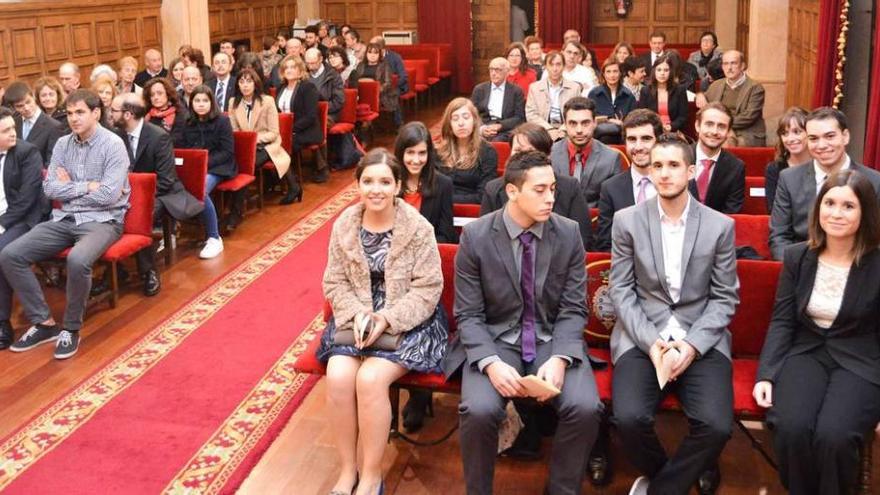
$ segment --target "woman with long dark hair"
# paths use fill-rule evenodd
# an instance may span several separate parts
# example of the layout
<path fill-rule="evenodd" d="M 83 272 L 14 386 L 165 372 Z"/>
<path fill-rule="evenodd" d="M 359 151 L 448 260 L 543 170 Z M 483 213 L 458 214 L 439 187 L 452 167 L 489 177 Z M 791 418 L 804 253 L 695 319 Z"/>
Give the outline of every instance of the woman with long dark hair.
<path fill-rule="evenodd" d="M 811 162 L 812 158 L 807 147 L 807 140 L 805 128 L 807 113 L 803 108 L 795 106 L 786 110 L 780 118 L 777 130 L 777 139 L 775 159 L 766 165 L 765 172 L 765 197 L 767 204 L 767 213 L 772 213 L 780 173 L 787 168 L 804 164 Z"/>
<path fill-rule="evenodd" d="M 659 56 L 651 71 L 649 86 L 643 88 L 638 103 L 638 107 L 651 110 L 658 114 L 666 132 L 677 132 L 682 130 L 687 123 L 688 115 L 688 101 L 686 88 L 680 85 L 675 77 L 668 54 Z"/>
<path fill-rule="evenodd" d="M 167 78 L 156 77 L 147 81 L 144 86 L 143 93 L 148 122 L 161 127 L 170 134 L 175 145 L 179 145 L 182 140 L 182 132 L 186 121 L 187 111 L 180 101 L 178 93 Z"/>

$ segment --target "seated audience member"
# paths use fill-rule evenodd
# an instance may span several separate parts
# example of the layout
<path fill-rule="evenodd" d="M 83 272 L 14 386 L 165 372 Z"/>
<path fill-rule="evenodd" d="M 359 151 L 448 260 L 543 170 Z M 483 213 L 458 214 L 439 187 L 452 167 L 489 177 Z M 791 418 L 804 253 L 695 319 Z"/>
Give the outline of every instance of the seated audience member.
<path fill-rule="evenodd" d="M 695 125 L 698 136 L 698 141 L 694 148 L 696 161 L 694 179 L 690 181 L 689 188 L 691 194 L 701 203 L 721 213 L 730 214 L 739 213 L 744 202 L 745 190 L 745 165 L 739 158 L 722 148 L 730 128 L 732 118 L 727 108 L 720 104 L 714 103 L 704 107 L 697 112 Z"/>
<path fill-rule="evenodd" d="M 164 67 L 162 55 L 160 51 L 151 48 L 144 52 L 144 59 L 145 69 L 137 73 L 134 82 L 138 86 L 143 87 L 148 80 L 157 77 L 168 77 L 169 71 Z"/>
<path fill-rule="evenodd" d="M 794 167 L 811 162 L 811 157 L 807 145 L 805 126 L 807 111 L 797 106 L 788 108 L 779 120 L 777 131 L 777 139 L 775 159 L 766 165 L 765 172 L 765 195 L 768 212 L 772 212 L 780 172 L 790 167 Z"/>
<path fill-rule="evenodd" d="M 672 76 L 677 80 L 679 85 L 683 87 L 688 91 L 694 92 L 698 91 L 696 84 L 698 77 L 697 69 L 692 65 L 688 63 L 683 59 L 678 51 L 674 49 L 669 49 L 665 55 L 670 64 L 671 72 Z"/>
<path fill-rule="evenodd" d="M 233 131 L 252 131 L 257 133 L 257 146 L 256 159 L 257 173 L 263 173 L 262 165 L 271 160 L 278 178 L 286 178 L 289 190 L 280 203 L 286 205 L 302 199 L 302 189 L 297 180 L 296 174 L 291 171 L 291 158 L 282 145 L 282 140 L 279 130 L 279 119 L 275 99 L 263 92 L 263 84 L 258 73 L 250 68 L 243 68 L 236 79 L 238 87 L 237 96 L 230 103 L 229 117 Z M 234 228 L 241 219 L 245 191 L 236 192 L 235 207 L 227 223 L 227 227 Z"/>
<path fill-rule="evenodd" d="M 308 49 L 305 55 L 305 63 L 308 69 L 310 79 L 318 90 L 320 101 L 328 101 L 328 118 L 330 122 L 328 125 L 337 122 L 345 101 L 344 86 L 342 79 L 338 73 L 330 68 L 324 61 L 323 55 L 316 49 Z"/>
<path fill-rule="evenodd" d="M 118 62 L 118 76 L 119 76 L 117 89 L 120 94 L 131 92 L 139 95 L 142 94 L 142 88 L 135 81 L 138 70 L 138 61 L 133 57 L 128 56 L 121 58 Z"/>
<path fill-rule="evenodd" d="M 330 36 L 329 35 L 329 26 L 327 22 L 322 21 L 318 23 L 318 36 L 319 42 L 326 47 L 329 43 Z"/>
<path fill-rule="evenodd" d="M 282 57 L 286 56 L 285 45 L 286 45 L 287 37 L 285 30 L 281 29 L 276 35 L 274 39 L 279 53 Z M 321 41 L 322 39 L 322 43 L 324 39 L 322 36 Z"/>
<path fill-rule="evenodd" d="M 594 102 L 597 125 L 594 135 L 596 139 L 608 144 L 619 144 L 621 131 L 622 121 L 630 111 L 636 108 L 636 97 L 621 85 L 621 75 L 620 66 L 615 60 L 609 60 L 603 65 L 601 83 L 588 92 L 588 98 Z"/>
<path fill-rule="evenodd" d="M 725 76 L 723 80 L 714 81 L 704 93 L 707 102 L 720 102 L 729 109 L 734 118 L 731 126 L 734 136 L 731 140 L 731 145 L 746 147 L 760 147 L 765 145 L 765 125 L 763 117 L 764 98 L 765 94 L 763 86 L 750 78 L 745 73 L 746 65 L 744 56 L 741 52 L 734 50 L 728 50 L 722 56 L 722 66 Z"/>
<path fill-rule="evenodd" d="M 320 41 L 318 34 L 319 30 L 317 25 L 306 26 L 304 37 L 305 41 L 304 46 L 305 50 L 313 49 L 319 50 L 322 58 L 326 58 L 327 54 L 327 48 Z"/>
<path fill-rule="evenodd" d="M 651 72 L 650 84 L 643 89 L 638 101 L 638 107 L 648 109 L 658 114 L 663 122 L 663 128 L 665 132 L 679 132 L 686 126 L 688 118 L 688 104 L 687 89 L 679 83 L 674 77 L 671 65 L 667 55 L 660 57 Z"/>
<path fill-rule="evenodd" d="M 623 77 L 622 86 L 630 91 L 636 99 L 636 104 L 640 105 L 642 90 L 648 86 L 644 83 L 647 73 L 646 68 L 643 64 L 644 60 L 638 57 L 629 57 L 620 64 L 620 70 Z"/>
<path fill-rule="evenodd" d="M 262 69 L 263 70 L 259 73 L 261 80 L 270 76 L 272 70 L 280 61 L 283 57 L 279 52 L 279 48 L 276 42 L 276 39 L 270 36 L 264 36 L 262 42 L 263 50 L 259 53 Z M 215 55 L 215 66 L 216 64 L 216 53 Z"/>
<path fill-rule="evenodd" d="M 619 64 L 623 64 L 628 58 L 637 56 L 631 44 L 627 42 L 621 42 L 617 43 L 612 51 L 613 57 Z"/>
<path fill-rule="evenodd" d="M 583 242 L 585 248 L 590 249 L 592 245 L 592 230 L 589 210 L 577 180 L 569 176 L 556 174 L 556 180 L 555 201 L 553 207 L 553 212 L 575 221 L 579 224 Z M 524 123 L 514 129 L 512 137 L 511 154 L 529 151 L 540 151 L 549 157 L 553 142 L 548 132 L 538 124 Z M 498 177 L 487 183 L 480 210 L 481 216 L 503 208 L 508 199 L 503 177 Z"/>
<path fill-rule="evenodd" d="M 232 41 L 228 39 L 222 39 L 219 44 L 219 51 L 225 53 L 232 59 L 234 64 L 236 57 L 236 51 L 234 45 Z"/>
<path fill-rule="evenodd" d="M 660 31 L 653 31 L 649 37 L 649 45 L 650 51 L 642 55 L 645 66 L 649 68 L 653 67 L 659 57 L 665 54 L 666 41 L 666 36 L 664 32 Z"/>
<path fill-rule="evenodd" d="M 707 76 L 706 78 L 701 80 L 699 89 L 695 97 L 695 102 L 698 107 L 705 105 L 705 92 L 714 81 L 724 79 L 724 71 L 722 67 L 722 61 L 720 57 L 711 60 L 706 66 Z"/>
<path fill-rule="evenodd" d="M 371 43 L 367 45 L 365 58 L 363 62 L 359 64 L 356 70 L 357 79 L 367 79 L 377 81 L 380 86 L 380 110 L 383 112 L 396 113 L 399 107 L 399 95 L 398 88 L 392 84 L 392 72 L 389 66 L 382 57 L 382 50 L 379 45 Z"/>
<path fill-rule="evenodd" d="M 57 204 L 49 220 L 36 225 L 29 231 L 5 247 L 0 254 L 0 263 L 5 277 L 22 306 L 26 316 L 32 326 L 9 348 L 13 351 L 22 352 L 55 340 L 55 359 L 67 359 L 78 351 L 83 315 L 92 283 L 92 265 L 122 233 L 125 214 L 129 206 L 130 186 L 128 180 L 129 159 L 122 139 L 98 123 L 101 117 L 101 101 L 92 91 L 80 89 L 69 94 L 66 103 L 72 134 L 61 137 L 56 144 L 42 188 L 46 196 Z M 60 328 L 53 318 L 31 264 L 52 258 L 68 247 L 72 248 L 66 259 L 66 307 Z"/>
<path fill-rule="evenodd" d="M 876 365 L 880 350 L 876 329 L 880 311 L 880 251 L 880 209 L 874 187 L 861 173 L 853 170 L 841 170 L 830 175 L 821 186 L 811 213 L 808 240 L 786 248 L 773 314 L 762 351 L 753 394 L 758 405 L 768 408 L 767 421 L 772 433 L 781 484 L 792 494 L 833 494 L 854 493 L 861 466 L 859 451 L 880 420 L 880 368 Z"/>
<path fill-rule="evenodd" d="M 181 88 L 177 91 L 179 99 L 186 108 L 189 109 L 191 96 L 195 88 L 205 83 L 199 69 L 193 66 L 188 66 L 183 69 L 182 83 Z"/>
<path fill-rule="evenodd" d="M 182 140 L 182 134 L 187 115 L 186 109 L 181 102 L 178 94 L 172 87 L 169 79 L 160 77 L 149 80 L 144 87 L 144 98 L 147 115 L 147 121 L 160 127 L 171 135 L 172 141 L 177 146 Z"/>
<path fill-rule="evenodd" d="M 300 38 L 292 37 L 287 40 L 285 47 L 285 57 L 292 55 L 302 59 L 305 52 L 305 47 L 304 43 Z M 283 84 L 283 79 L 280 74 L 280 62 L 273 67 L 269 77 L 264 82 L 264 89 L 268 91 L 270 87 L 274 87 L 278 92 Z M 237 68 L 241 68 L 243 66 L 237 64 Z"/>
<path fill-rule="evenodd" d="M 593 86 L 599 84 L 599 73 L 597 67 L 601 65 L 601 61 L 598 60 L 596 56 L 595 51 L 591 48 L 582 45 L 580 46 L 582 53 L 581 64 L 588 69 Z"/>
<path fill-rule="evenodd" d="M 218 215 L 210 196 L 217 184 L 235 176 L 237 172 L 237 165 L 235 161 L 233 133 L 229 118 L 220 112 L 215 101 L 213 91 L 205 85 L 199 85 L 193 90 L 190 103 L 190 111 L 182 132 L 182 141 L 175 146 L 186 149 L 204 149 L 209 151 L 208 172 L 206 177 L 204 209 L 202 213 L 202 219 L 205 225 L 207 240 L 199 255 L 203 259 L 211 259 L 221 254 L 224 248 L 219 232 Z"/>
<path fill-rule="evenodd" d="M 575 42 L 571 42 L 563 45 L 562 53 L 564 62 L 563 73 L 564 78 L 573 82 L 577 83 L 582 87 L 582 91 L 588 91 L 598 84 L 595 73 L 580 63 L 585 58 L 586 50 L 583 46 Z M 547 78 L 546 72 L 542 77 Z"/>
<path fill-rule="evenodd" d="M 43 196 L 41 188 L 43 166 L 44 162 L 35 146 L 25 141 L 16 140 L 16 125 L 12 111 L 6 108 L 0 108 L 0 166 L 5 171 L 2 187 L 5 200 L 0 205 L 0 250 L 27 232 L 40 221 L 42 214 L 41 204 Z M 7 349 L 14 341 L 13 329 L 10 320 L 12 313 L 12 288 L 4 275 L 0 272 L 0 349 Z"/>
<path fill-rule="evenodd" d="M 92 69 L 89 80 L 93 86 L 100 78 L 110 78 L 115 86 L 119 80 L 118 73 L 110 65 L 106 64 L 99 64 Z"/>
<path fill-rule="evenodd" d="M 66 93 L 58 80 L 53 77 L 44 77 L 37 80 L 34 84 L 34 92 L 38 98 L 37 102 L 40 108 L 44 113 L 60 123 L 65 134 L 69 132 L 66 111 L 64 107 L 64 102 L 66 98 Z"/>
<path fill-rule="evenodd" d="M 478 110 L 481 121 L 479 132 L 485 140 L 510 142 L 510 132 L 518 125 L 525 121 L 525 101 L 523 93 L 518 86 L 508 81 L 509 64 L 506 59 L 498 57 L 491 60 L 489 66 L 489 81 L 478 84 L 473 90 L 470 100 Z"/>
<path fill-rule="evenodd" d="M 565 138 L 565 128 L 562 110 L 569 99 L 579 96 L 582 88 L 578 83 L 563 78 L 563 55 L 557 51 L 552 51 L 545 58 L 546 66 L 544 72 L 544 78 L 530 85 L 528 96 L 526 100 L 525 113 L 527 121 L 541 126 L 547 130 L 554 141 Z"/>
<path fill-rule="evenodd" d="M 277 93 L 276 106 L 280 112 L 289 112 L 294 114 L 293 133 L 292 145 L 294 153 L 299 153 L 303 148 L 323 142 L 323 131 L 318 113 L 319 91 L 308 75 L 305 64 L 302 59 L 294 55 L 288 55 L 279 65 L 285 83 L 282 89 Z M 284 197 L 291 202 L 298 202 L 302 195 L 302 187 L 297 182 L 297 178 L 291 170 L 286 177 L 288 188 L 288 194 Z M 319 152 L 315 154 L 317 172 L 314 181 L 319 182 L 325 182 L 329 177 L 329 167 L 324 153 Z"/>
<path fill-rule="evenodd" d="M 545 57 L 543 49 L 543 41 L 538 36 L 527 36 L 523 43 L 526 49 L 526 65 L 536 73 L 536 80 L 541 80 L 543 73 L 542 73 L 545 61 Z"/>
<path fill-rule="evenodd" d="M 359 63 L 363 62 L 364 60 L 366 50 L 366 46 L 361 42 L 359 33 L 355 29 L 351 29 L 343 34 L 346 48 L 351 57 Z"/>
<path fill-rule="evenodd" d="M 236 82 L 236 77 L 231 75 L 232 67 L 232 58 L 227 54 L 223 52 L 219 52 L 214 55 L 212 63 L 214 77 L 206 84 L 214 93 L 218 108 L 222 112 L 229 112 L 230 101 L 235 94 Z"/>
<path fill-rule="evenodd" d="M 170 135 L 160 127 L 146 121 L 146 108 L 141 97 L 132 93 L 125 93 L 114 98 L 111 108 L 115 129 L 125 144 L 131 164 L 129 171 L 139 173 L 154 173 L 157 179 L 156 196 L 153 212 L 153 225 L 161 225 L 162 217 L 166 210 L 175 220 L 185 220 L 199 214 L 203 208 L 200 202 L 186 191 L 176 172 L 172 141 Z M 155 267 L 156 245 L 152 244 L 137 253 L 136 258 L 139 276 L 143 281 L 143 293 L 147 296 L 153 296 L 159 293 L 161 286 L 159 273 Z M 105 275 L 104 283 L 109 283 Z"/>
<path fill-rule="evenodd" d="M 567 29 L 563 34 L 563 45 L 570 42 L 581 43 L 581 37 L 578 31 L 573 29 Z"/>
<path fill-rule="evenodd" d="M 72 62 L 65 62 L 59 67 L 58 74 L 58 79 L 63 88 L 64 92 L 68 94 L 80 88 L 80 80 L 81 74 L 79 66 Z"/>
<path fill-rule="evenodd" d="M 619 153 L 593 138 L 596 122 L 595 106 L 592 100 L 582 97 L 570 98 L 563 108 L 566 135 L 566 139 L 558 141 L 553 145 L 550 156 L 556 175 L 573 177 L 578 180 L 588 207 L 592 208 L 597 206 L 601 183 L 621 171 L 621 159 Z"/>
<path fill-rule="evenodd" d="M 623 120 L 623 137 L 627 156 L 631 165 L 629 171 L 624 171 L 603 182 L 601 186 L 598 204 L 599 213 L 596 236 L 593 246 L 594 251 L 607 252 L 611 251 L 612 240 L 611 236 L 614 215 L 618 211 L 653 198 L 657 195 L 657 190 L 652 181 L 651 170 L 651 150 L 662 133 L 662 122 L 657 114 L 647 109 L 636 109 Z"/>
<path fill-rule="evenodd" d="M 350 65 L 345 49 L 339 46 L 334 46 L 328 49 L 328 57 L 327 59 L 329 66 L 339 74 L 344 83 L 344 88 L 357 88 L 358 75 L 355 71 L 356 67 Z"/>
<path fill-rule="evenodd" d="M 169 64 L 168 75 L 167 77 L 170 81 L 175 91 L 177 91 L 182 85 L 183 71 L 185 67 L 183 60 L 180 58 L 176 58 Z"/>
<path fill-rule="evenodd" d="M 807 147 L 813 161 L 802 166 L 792 167 L 780 172 L 770 222 L 769 244 L 773 259 L 782 261 L 786 246 L 807 240 L 808 236 L 808 218 L 817 193 L 825 179 L 834 172 L 847 169 L 858 170 L 874 187 L 876 192 L 880 195 L 880 173 L 854 161 L 845 150 L 851 138 L 846 117 L 841 111 L 828 107 L 820 107 L 809 113 L 805 120 Z M 815 184 L 815 188 L 807 186 Z"/>
<path fill-rule="evenodd" d="M 476 108 L 471 101 L 463 97 L 457 97 L 446 106 L 441 122 L 441 134 L 437 152 L 442 162 L 438 170 L 452 179 L 454 187 L 453 203 L 480 204 L 487 183 L 497 176 L 497 153 L 493 147 L 482 138 L 478 129 L 480 118 Z"/>
<path fill-rule="evenodd" d="M 373 149 L 362 159 L 356 170 L 360 201 L 346 209 L 334 223 L 329 246 L 329 255 L 323 281 L 325 299 L 329 301 L 333 314 L 322 336 L 316 357 L 327 364 L 327 406 L 341 463 L 341 472 L 332 493 L 353 493 L 356 484 L 358 494 L 384 493 L 382 461 L 392 416 L 389 394 L 389 385 L 409 372 L 435 372 L 440 370 L 447 346 L 448 328 L 445 312 L 439 303 L 443 285 L 441 262 L 431 224 L 397 195 L 402 187 L 401 165 L 385 149 Z M 363 337 L 360 332 L 362 319 L 370 320 L 369 333 Z"/>
<path fill-rule="evenodd" d="M 101 125 L 108 128 L 112 128 L 112 123 L 110 119 L 109 110 L 111 104 L 114 97 L 118 94 L 116 86 L 113 80 L 106 75 L 102 74 L 92 85 L 91 90 L 99 96 L 102 108 L 102 116 L 100 122 Z"/>
<path fill-rule="evenodd" d="M 722 52 L 718 45 L 717 35 L 712 31 L 704 31 L 700 37 L 700 49 L 690 53 L 687 62 L 696 68 L 700 79 L 704 79 L 708 76 L 707 67 L 710 61 L 721 58 Z"/>
<path fill-rule="evenodd" d="M 297 57 L 302 58 L 305 52 L 305 45 L 302 39 L 297 37 L 293 37 L 288 39 L 285 45 L 285 56 L 292 55 Z"/>
<path fill-rule="evenodd" d="M 553 213 L 556 176 L 545 154 L 536 151 L 513 154 L 505 170 L 505 186 L 509 199 L 505 207 L 464 226 L 455 263 L 455 314 L 458 332 L 444 361 L 445 375 L 450 376 L 461 370 L 462 390 L 459 411 L 461 451 L 467 494 L 491 494 L 498 443 L 498 432 L 508 399 L 526 395 L 520 377 L 534 374 L 562 391 L 548 403 L 557 411 L 559 419 L 555 434 L 546 493 L 561 494 L 580 493 L 589 451 L 596 437 L 602 408 L 582 335 L 586 320 L 584 250 L 577 223 Z"/>
<path fill-rule="evenodd" d="M 509 72 L 507 81 L 516 85 L 521 89 L 523 95 L 527 95 L 529 86 L 537 80 L 535 72 L 526 64 L 526 52 L 522 43 L 513 43 L 508 48 L 506 57 L 509 65 Z"/>
<path fill-rule="evenodd" d="M 64 133 L 63 125 L 44 113 L 37 104 L 29 86 L 25 82 L 15 81 L 7 88 L 4 98 L 18 114 L 15 119 L 15 130 L 18 138 L 35 146 L 39 152 L 44 165 L 48 166 L 51 160 L 52 152 L 57 141 Z"/>
<path fill-rule="evenodd" d="M 630 494 L 688 493 L 696 483 L 704 493 L 714 493 L 721 479 L 716 462 L 731 434 L 733 413 L 731 335 L 727 328 L 739 302 L 733 220 L 691 199 L 687 184 L 694 175 L 694 154 L 685 141 L 671 135 L 661 137 L 651 151 L 651 174 L 658 196 L 616 213 L 613 221 L 610 296 L 617 316 L 610 343 L 614 371 L 612 379 L 613 422 L 629 460 L 642 474 L 633 484 Z M 667 393 L 675 393 L 689 422 L 689 432 L 671 457 L 667 455 L 654 430 L 654 417 L 661 401 Z M 658 386 L 658 371 L 663 359 L 673 360 L 669 381 L 665 386 Z M 657 260 L 664 260 L 658 271 Z"/>
<path fill-rule="evenodd" d="M 401 55 L 395 51 L 387 48 L 385 39 L 381 36 L 374 36 L 370 42 L 379 46 L 382 51 L 382 59 L 386 62 L 392 73 L 398 76 L 397 84 L 398 94 L 402 95 L 409 92 L 409 82 L 407 73 Z M 403 115 L 402 110 L 398 104 L 397 110 L 393 114 L 393 122 L 395 126 L 399 126 L 403 124 Z"/>
<path fill-rule="evenodd" d="M 200 49 L 190 48 L 181 54 L 181 58 L 184 60 L 184 64 L 189 67 L 194 67 L 198 69 L 202 80 L 201 85 L 213 78 L 211 71 L 211 67 L 206 64 L 204 54 Z"/>

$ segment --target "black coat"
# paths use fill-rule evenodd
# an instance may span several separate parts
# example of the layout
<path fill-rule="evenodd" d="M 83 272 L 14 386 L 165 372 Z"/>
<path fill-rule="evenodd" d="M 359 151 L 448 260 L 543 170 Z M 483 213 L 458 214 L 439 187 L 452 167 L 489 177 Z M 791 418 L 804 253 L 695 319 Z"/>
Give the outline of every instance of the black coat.
<path fill-rule="evenodd" d="M 593 247 L 594 251 L 605 252 L 611 252 L 611 237 L 614 214 L 620 210 L 635 204 L 632 186 L 632 172 L 625 170 L 608 179 L 601 184 L 598 204 L 599 212 L 597 232 Z"/>
<path fill-rule="evenodd" d="M 437 169 L 451 178 L 454 186 L 453 202 L 461 204 L 481 204 L 483 195 L 488 182 L 497 177 L 497 168 L 498 156 L 492 145 L 482 142 L 480 148 L 477 162 L 471 169 L 456 169 L 443 166 Z"/>
<path fill-rule="evenodd" d="M 237 92 L 237 80 L 235 76 L 230 75 L 227 86 L 225 89 L 225 100 L 220 108 L 221 112 L 229 112 L 229 102 Z M 206 84 L 216 95 L 218 80 L 215 78 Z M 221 104 L 218 101 L 218 106 Z"/>
<path fill-rule="evenodd" d="M 668 93 L 668 111 L 671 122 L 671 130 L 674 132 L 682 130 L 687 123 L 689 108 L 688 109 L 687 89 L 682 86 L 673 84 L 671 89 Z M 658 100 L 656 94 L 652 92 L 650 87 L 645 86 L 641 91 L 639 99 L 637 103 L 637 108 L 643 108 L 658 112 Z"/>
<path fill-rule="evenodd" d="M 323 131 L 318 113 L 319 94 L 315 85 L 308 79 L 303 79 L 298 84 L 290 106 L 291 111 L 294 115 L 293 134 L 293 141 L 294 151 L 309 145 L 322 143 L 323 139 Z M 284 88 L 280 87 L 276 95 L 276 107 L 281 111 L 278 103 Z"/>
<path fill-rule="evenodd" d="M 768 163 L 765 169 L 765 183 L 764 187 L 765 191 L 765 198 L 767 206 L 767 212 L 772 212 L 773 204 L 774 202 L 779 179 L 779 175 L 782 170 L 788 168 L 788 164 L 786 160 L 775 160 L 769 163 Z"/>
<path fill-rule="evenodd" d="M 726 150 L 722 150 L 717 161 L 714 165 L 705 200 L 705 205 L 722 213 L 729 214 L 735 214 L 740 213 L 744 202 L 745 188 L 745 167 L 744 162 Z M 697 181 L 698 177 L 694 177 L 689 183 L 689 189 L 694 198 L 698 198 Z"/>
<path fill-rule="evenodd" d="M 52 117 L 41 112 L 27 137 L 27 141 L 37 147 L 41 156 L 44 166 L 48 166 L 51 159 L 53 149 L 57 141 L 64 133 L 64 126 Z M 16 115 L 15 119 L 16 131 L 19 137 L 23 136 L 22 132 L 23 128 L 23 121 L 21 117 Z"/>
<path fill-rule="evenodd" d="M 488 107 L 491 91 L 491 82 L 484 82 L 475 87 L 470 98 L 472 102 L 477 108 L 483 124 L 500 123 L 502 127 L 500 132 L 510 131 L 520 124 L 525 122 L 525 98 L 520 87 L 509 82 L 505 82 L 502 109 L 502 114 L 500 120 L 493 120 L 490 116 Z"/>
<path fill-rule="evenodd" d="M 209 153 L 208 173 L 225 178 L 231 178 L 237 174 L 237 166 L 235 161 L 233 132 L 229 118 L 222 114 L 212 120 L 206 121 L 188 119 L 182 131 L 181 142 L 177 146 L 181 148 L 192 149 L 206 149 Z"/>
<path fill-rule="evenodd" d="M 423 196 L 420 209 L 420 213 L 431 223 L 434 228 L 436 242 L 441 243 L 451 243 L 453 244 L 458 242 L 458 236 L 453 223 L 453 213 L 452 209 L 453 201 L 453 185 L 451 179 L 439 173 L 434 173 L 435 185 L 434 194 L 428 198 Z"/>
<path fill-rule="evenodd" d="M 7 230 L 16 225 L 23 223 L 31 227 L 40 222 L 45 209 L 43 203 L 46 201 L 42 191 L 43 169 L 43 161 L 36 146 L 26 141 L 18 141 L 16 145 L 8 150 L 3 169 L 3 186 L 7 204 L 7 210 L 0 218 L 0 226 Z"/>
<path fill-rule="evenodd" d="M 830 328 L 819 328 L 805 312 L 813 291 L 818 263 L 818 252 L 807 248 L 806 243 L 799 243 L 786 247 L 784 255 L 783 267 L 778 283 L 772 318 L 761 354 L 756 380 L 775 380 L 787 357 L 807 353 L 824 348 L 841 367 L 876 385 L 880 385 L 880 342 L 878 338 L 878 326 L 880 322 L 880 285 L 876 284 L 880 276 L 880 251 L 875 249 L 863 255 L 859 265 L 852 265 L 847 279 L 839 312 Z"/>
<path fill-rule="evenodd" d="M 585 249 L 590 250 L 594 242 L 592 232 L 590 212 L 578 181 L 572 177 L 556 175 L 556 192 L 553 212 L 575 221 L 578 223 Z M 508 200 L 504 185 L 504 177 L 499 177 L 490 181 L 486 186 L 480 209 L 480 217 L 504 207 Z"/>
<path fill-rule="evenodd" d="M 138 72 L 135 78 L 134 82 L 139 86 L 144 87 L 147 82 L 154 77 L 168 77 L 168 68 L 163 68 L 157 76 L 152 76 L 145 70 Z"/>
<path fill-rule="evenodd" d="M 340 74 L 326 63 L 324 63 L 324 69 L 320 76 L 316 78 L 310 75 L 308 79 L 312 82 L 317 89 L 320 101 L 328 101 L 328 116 L 336 122 L 345 102 L 344 83 Z"/>

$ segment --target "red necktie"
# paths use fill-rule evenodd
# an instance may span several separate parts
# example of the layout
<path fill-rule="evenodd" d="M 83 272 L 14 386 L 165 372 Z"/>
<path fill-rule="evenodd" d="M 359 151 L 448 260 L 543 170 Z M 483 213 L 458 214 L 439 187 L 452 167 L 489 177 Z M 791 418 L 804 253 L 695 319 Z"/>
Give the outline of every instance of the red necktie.
<path fill-rule="evenodd" d="M 705 201 L 708 189 L 711 171 L 714 164 L 714 160 L 708 159 L 704 159 L 700 161 L 704 168 L 697 179 L 698 198 L 701 203 L 705 203 Z"/>

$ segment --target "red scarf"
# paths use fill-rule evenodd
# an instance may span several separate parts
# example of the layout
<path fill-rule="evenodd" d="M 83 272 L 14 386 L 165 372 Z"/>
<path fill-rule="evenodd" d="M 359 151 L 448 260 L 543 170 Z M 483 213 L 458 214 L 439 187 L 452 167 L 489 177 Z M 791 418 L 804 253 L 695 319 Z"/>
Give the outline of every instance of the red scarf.
<path fill-rule="evenodd" d="M 162 119 L 162 125 L 165 130 L 170 133 L 174 123 L 177 109 L 173 105 L 169 105 L 166 109 L 162 110 L 154 107 L 148 113 L 149 119 L 158 118 Z"/>

